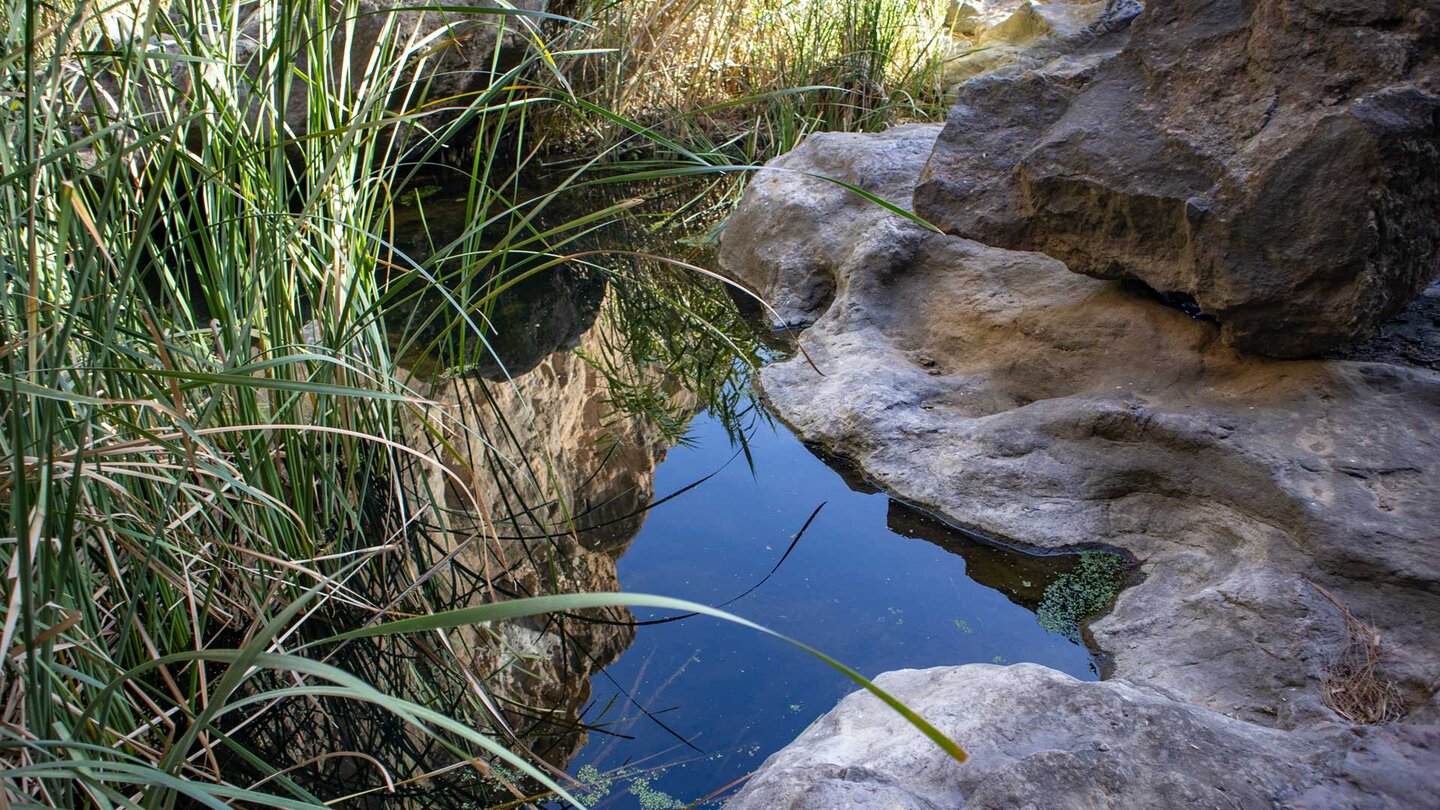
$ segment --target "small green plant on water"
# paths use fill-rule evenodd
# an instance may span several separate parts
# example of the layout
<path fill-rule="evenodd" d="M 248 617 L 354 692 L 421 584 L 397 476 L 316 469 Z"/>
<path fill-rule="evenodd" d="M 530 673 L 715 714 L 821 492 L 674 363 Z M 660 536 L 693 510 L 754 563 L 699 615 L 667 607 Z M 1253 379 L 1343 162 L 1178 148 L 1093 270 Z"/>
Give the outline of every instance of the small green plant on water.
<path fill-rule="evenodd" d="M 1082 552 L 1077 566 L 1048 585 L 1036 613 L 1038 622 L 1046 631 L 1060 634 L 1078 644 L 1081 640 L 1081 624 L 1088 617 L 1110 607 L 1122 586 L 1127 568 L 1126 560 L 1118 555 L 1102 552 Z"/>
<path fill-rule="evenodd" d="M 687 806 L 686 802 L 679 801 L 665 792 L 652 788 L 648 778 L 641 777 L 633 780 L 628 787 L 629 793 L 636 797 L 641 810 L 683 810 Z"/>

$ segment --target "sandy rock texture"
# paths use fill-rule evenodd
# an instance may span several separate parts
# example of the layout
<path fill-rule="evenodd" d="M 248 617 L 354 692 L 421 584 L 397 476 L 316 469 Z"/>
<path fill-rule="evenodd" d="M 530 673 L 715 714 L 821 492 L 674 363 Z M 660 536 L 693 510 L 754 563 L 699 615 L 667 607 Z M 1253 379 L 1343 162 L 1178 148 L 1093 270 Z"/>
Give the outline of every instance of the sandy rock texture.
<path fill-rule="evenodd" d="M 1057 58 L 1078 53 L 1115 53 L 1124 42 L 1123 33 L 1142 7 L 1138 0 L 1053 0 L 1049 2 L 968 0 L 952 6 L 946 18 L 952 37 L 952 47 L 943 78 L 949 87 L 981 74 L 1001 70 L 1015 71 L 1040 68 Z"/>
<path fill-rule="evenodd" d="M 1113 679 L 1097 686 L 1034 676 L 1038 703 L 1094 700 L 1119 705 L 1139 694 L 1159 714 L 1109 713 L 1104 726 L 1067 711 L 965 715 L 953 729 L 963 744 L 1001 746 L 1004 758 L 972 761 L 958 790 L 975 806 L 1123 806 L 1179 806 L 1214 785 L 1246 807 L 1353 789 L 1357 806 L 1405 806 L 1417 797 L 1440 802 L 1440 754 L 1431 746 L 1440 714 L 1440 497 L 1440 373 L 1393 363 L 1271 360 L 1227 346 L 1221 327 L 1168 306 L 1144 286 L 1079 276 L 1045 254 L 1004 249 L 923 228 L 812 175 L 836 176 L 899 204 L 909 198 L 940 127 L 920 125 L 867 135 L 819 134 L 757 176 L 723 236 L 721 262 L 730 274 L 782 306 L 785 319 L 810 326 L 800 340 L 824 376 L 798 357 L 765 368 L 760 379 L 773 408 L 804 437 L 852 459 L 881 486 L 982 533 L 1047 549 L 1097 543 L 1127 550 L 1140 561 L 1138 580 L 1091 629 L 1095 643 L 1113 658 Z M 785 804 L 766 792 L 780 771 L 848 769 L 841 780 L 879 787 L 854 795 L 854 807 L 891 807 L 887 784 L 907 783 L 918 764 L 842 757 L 821 746 L 798 759 L 782 751 L 735 801 L 735 807 L 821 807 L 831 800 Z M 1331 709 L 1360 636 L 1336 603 L 1380 633 L 1382 680 L 1394 690 L 1381 713 L 1406 713 L 1400 725 L 1355 726 Z M 993 702 L 1017 686 L 1009 669 L 963 667 L 952 671 L 959 688 Z M 1283 752 L 1236 770 L 1230 747 Z M 1053 741 L 1043 756 L 1009 744 L 1028 734 Z M 1142 766 L 1168 750 L 1176 773 L 1157 777 Z M 1091 740 L 1127 754 L 1112 759 L 1079 757 Z M 1026 787 L 1048 767 L 1047 793 Z M 848 729 L 845 704 L 829 727 Z"/>

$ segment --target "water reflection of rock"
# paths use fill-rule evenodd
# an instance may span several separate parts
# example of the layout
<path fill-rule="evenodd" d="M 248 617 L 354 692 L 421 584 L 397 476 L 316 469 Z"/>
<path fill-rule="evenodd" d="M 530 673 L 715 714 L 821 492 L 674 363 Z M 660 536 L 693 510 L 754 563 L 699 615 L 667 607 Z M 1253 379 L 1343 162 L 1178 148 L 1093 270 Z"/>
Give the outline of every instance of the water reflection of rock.
<path fill-rule="evenodd" d="M 464 365 L 467 376 L 478 376 L 496 382 L 523 375 L 553 353 L 575 348 L 580 338 L 595 323 L 607 286 L 600 274 L 562 266 L 549 269 L 521 281 L 498 297 L 489 311 L 473 314 L 475 326 L 486 331 L 484 344 L 470 334 L 465 336 L 469 348 L 464 358 L 451 358 L 456 365 Z M 385 316 L 395 332 L 402 332 L 424 350 L 407 358 L 417 374 L 429 374 L 436 359 L 427 351 L 453 319 L 434 316 L 438 312 L 453 311 L 456 302 L 427 287 L 413 299 L 395 307 Z M 450 340 L 459 339 L 454 330 L 450 330 Z"/>
<path fill-rule="evenodd" d="M 1107 551 L 1085 551 L 1077 553 L 1028 553 L 979 538 L 895 499 L 889 501 L 887 524 L 891 530 L 903 536 L 922 539 L 964 559 L 967 577 L 1006 596 L 1013 603 L 1034 613 L 1041 628 L 1059 634 L 1077 644 L 1084 643 L 1097 658 L 1091 665 L 1097 672 L 1108 662 L 1084 630 L 1088 622 L 1111 607 L 1128 574 L 1130 564 L 1123 556 Z"/>
<path fill-rule="evenodd" d="M 1034 612 L 1041 606 L 1048 586 L 1075 569 L 1080 558 L 1075 554 L 1028 554 L 979 540 L 919 510 L 892 499 L 889 504 L 887 524 L 892 531 L 903 536 L 925 540 L 963 558 L 967 577 L 1004 595 L 1012 602 Z"/>
<path fill-rule="evenodd" d="M 351 583 L 357 595 L 373 604 L 391 604 L 395 617 L 533 595 L 620 590 L 615 562 L 638 532 L 653 496 L 653 472 L 669 446 L 663 431 L 647 418 L 615 411 L 605 375 L 587 361 L 626 346 L 626 324 L 601 284 L 558 274 L 512 288 L 498 311 L 494 367 L 463 363 L 464 373 L 442 374 L 420 362 L 410 385 L 431 402 L 425 421 L 410 419 L 405 440 L 430 461 L 410 465 L 404 497 L 378 493 L 359 509 L 404 510 L 405 533 L 376 539 L 391 547 Z M 590 696 L 589 678 L 619 657 L 635 638 L 631 612 L 618 608 L 464 628 L 440 638 L 421 633 L 352 642 L 329 651 L 329 661 L 387 692 L 469 721 L 506 746 L 562 770 L 589 738 L 578 719 Z M 240 740 L 263 761 L 285 768 L 317 796 L 349 796 L 344 807 L 425 807 L 484 806 L 513 798 L 430 734 L 420 733 L 388 711 L 352 700 L 286 700 L 239 731 Z M 312 623 L 322 634 L 351 629 L 374 616 L 367 606 L 349 612 L 343 605 Z M 697 399 L 657 369 L 644 372 L 671 407 L 692 412 Z M 323 756 L 331 751 L 363 751 L 374 760 Z M 486 725 L 486 704 L 497 707 L 505 722 Z M 389 792 L 377 764 L 402 783 Z M 259 678 L 262 689 L 291 685 Z M 513 378 L 496 373 L 502 362 Z"/>
<path fill-rule="evenodd" d="M 1054 600 L 1053 586 L 1075 576 L 1082 566 L 1083 552 L 1047 553 L 1040 551 L 1026 551 L 989 541 L 936 518 L 924 511 L 892 498 L 887 503 L 887 527 L 900 536 L 924 540 L 965 559 L 967 577 L 1006 596 L 1011 602 L 1033 612 L 1045 612 L 1047 599 Z M 880 493 L 884 491 L 869 480 L 854 462 L 813 445 L 808 448 L 840 475 L 851 490 L 863 493 Z M 1088 617 L 1078 614 L 1063 631 L 1065 635 L 1079 638 L 1079 623 Z M 1114 557 L 1112 564 L 1105 566 L 1118 574 L 1127 566 L 1122 558 Z M 1107 608 L 1114 593 L 1101 600 L 1104 604 L 1097 609 Z"/>
<path fill-rule="evenodd" d="M 639 530 L 653 495 L 653 472 L 668 447 L 664 435 L 647 420 L 614 411 L 608 403 L 606 378 L 586 361 L 616 342 L 620 328 L 602 303 L 594 325 L 573 317 L 574 300 L 551 294 L 525 298 L 516 303 L 528 316 L 496 320 L 530 336 L 526 342 L 497 341 L 498 354 L 515 379 L 495 381 L 479 375 L 443 378 L 431 384 L 430 396 L 446 414 L 447 433 L 437 452 L 454 476 L 431 472 L 427 484 L 444 495 L 439 532 L 458 550 L 455 567 L 472 575 L 472 600 L 482 599 L 485 580 L 499 597 L 620 590 L 614 563 Z M 467 648 L 460 653 L 503 709 L 510 726 L 545 760 L 562 769 L 587 740 L 587 733 L 575 726 L 590 693 L 589 677 L 615 660 L 635 640 L 630 611 L 622 608 L 590 611 L 573 618 L 542 617 L 466 632 Z M 662 381 L 661 388 L 675 405 L 693 406 L 694 396 Z M 536 335 L 535 324 L 577 326 L 577 335 L 554 329 Z M 539 344 L 563 347 L 541 358 L 529 356 Z M 456 583 L 451 598 L 463 602 L 466 588 Z"/>

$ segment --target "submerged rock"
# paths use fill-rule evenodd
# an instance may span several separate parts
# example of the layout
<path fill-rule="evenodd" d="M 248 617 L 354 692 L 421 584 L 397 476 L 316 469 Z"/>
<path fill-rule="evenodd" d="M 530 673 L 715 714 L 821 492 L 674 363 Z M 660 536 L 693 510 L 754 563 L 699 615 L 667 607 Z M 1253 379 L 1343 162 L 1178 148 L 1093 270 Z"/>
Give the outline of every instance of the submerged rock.
<path fill-rule="evenodd" d="M 1227 343 L 1278 357 L 1313 355 L 1365 334 L 1411 301 L 1440 270 L 1440 9 L 1430 0 L 1260 0 L 1256 2 L 1152 0 L 1131 25 L 1128 42 L 1117 52 L 1071 42 L 1070 56 L 977 77 L 959 87 L 957 101 L 915 196 L 916 211 L 949 232 L 999 246 L 1044 251 L 1079 272 L 1102 278 L 1134 278 L 1160 291 L 1186 293 L 1218 320 Z"/>
<path fill-rule="evenodd" d="M 730 274 L 785 306 L 785 320 L 814 323 L 800 341 L 824 377 L 799 357 L 766 367 L 760 378 L 772 407 L 804 437 L 855 461 L 874 481 L 971 529 L 1051 549 L 1098 543 L 1126 549 L 1139 560 L 1141 581 L 1121 593 L 1111 613 L 1088 628 L 1112 661 L 1115 680 L 1101 687 L 1047 680 L 1053 701 L 1082 700 L 1080 694 L 1147 695 L 1177 724 L 1149 745 L 1171 749 L 1176 775 L 1140 774 L 1075 755 L 1093 740 L 1117 750 L 1145 727 L 1142 714 L 1110 726 L 1069 722 L 1062 713 L 1043 721 L 1054 755 L 1010 753 L 1023 763 L 962 784 L 979 806 L 1092 806 L 1114 783 L 1118 806 L 1167 806 L 1201 795 L 1163 780 L 1227 770 L 1227 746 L 1241 743 L 1307 754 L 1254 760 L 1266 779 L 1215 782 L 1246 807 L 1299 798 L 1309 790 L 1370 790 L 1374 806 L 1399 806 L 1407 796 L 1440 801 L 1440 752 L 1424 748 L 1440 718 L 1436 673 L 1440 671 L 1440 506 L 1432 483 L 1440 477 L 1440 373 L 1382 363 L 1270 360 L 1228 347 L 1217 324 L 1193 318 L 1137 287 L 1077 275 L 1044 254 L 1002 249 L 925 229 L 812 175 L 823 173 L 902 201 L 940 127 L 910 126 L 879 135 L 818 134 L 759 174 L 723 236 L 721 262 Z M 1325 593 L 1379 632 L 1378 685 L 1403 702 L 1407 722 L 1383 733 L 1355 728 L 1332 708 L 1351 675 L 1336 667 L 1360 631 Z M 902 783 L 944 753 L 916 746 L 913 760 L 873 779 L 863 758 L 778 757 L 755 778 L 758 787 L 780 763 L 869 784 Z M 997 711 L 976 743 L 958 729 L 962 745 L 1021 738 L 1044 718 L 1018 719 Z M 965 689 L 992 701 L 1012 686 L 1007 670 L 963 668 Z M 855 806 L 925 806 L 887 788 L 849 794 Z M 1043 770 L 1055 794 L 1033 794 L 1025 785 Z M 1225 729 L 1210 736 L 1190 733 L 1193 725 Z M 892 714 L 890 731 L 901 736 L 905 721 Z"/>

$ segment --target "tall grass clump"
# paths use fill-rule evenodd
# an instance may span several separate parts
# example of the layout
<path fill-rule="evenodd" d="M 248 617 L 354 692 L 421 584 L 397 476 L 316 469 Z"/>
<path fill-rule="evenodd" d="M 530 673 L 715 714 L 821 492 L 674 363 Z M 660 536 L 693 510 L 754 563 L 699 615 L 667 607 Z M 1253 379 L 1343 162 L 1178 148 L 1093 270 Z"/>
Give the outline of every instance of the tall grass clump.
<path fill-rule="evenodd" d="M 454 31 L 416 23 L 420 15 L 458 15 L 454 8 L 386 15 L 353 3 L 203 0 L 54 7 L 14 0 L 5 4 L 0 154 L 0 375 L 0 411 L 5 421 L 0 466 L 0 567 L 5 573 L 0 739 L 5 801 L 24 805 L 162 807 L 252 801 L 283 806 L 320 805 L 304 775 L 316 762 L 266 758 L 246 748 L 247 730 L 286 702 L 339 699 L 377 707 L 428 749 L 464 763 L 509 759 L 512 768 L 554 786 L 554 780 L 489 738 L 481 688 L 461 689 L 437 716 L 429 695 L 386 694 L 335 665 L 337 649 L 298 656 L 298 645 L 343 628 L 427 610 L 422 585 L 443 557 L 421 541 L 435 499 L 412 471 L 439 463 L 415 448 L 442 428 L 398 363 L 383 316 L 395 278 L 434 276 L 391 247 L 387 227 L 410 172 L 466 131 L 476 131 L 471 195 L 479 224 L 526 222 L 507 193 L 517 169 L 499 156 L 544 92 L 519 80 L 550 56 L 533 43 L 538 26 L 522 13 L 480 9 L 467 19 L 469 47 L 488 47 L 491 61 L 453 64 Z M 436 670 L 412 683 L 464 684 L 463 672 L 441 649 Z M 477 321 L 485 293 L 452 302 L 448 317 L 462 328 Z M 370 751 L 322 751 L 385 772 Z"/>
<path fill-rule="evenodd" d="M 475 427 L 448 418 L 405 364 L 421 354 L 448 368 L 483 354 L 507 289 L 582 258 L 572 242 L 630 206 L 624 201 L 554 222 L 542 212 L 579 174 L 527 195 L 532 111 L 547 105 L 592 110 L 567 90 L 568 22 L 510 8 L 411 7 L 399 15 L 353 1 L 167 0 L 61 5 L 5 0 L 0 60 L 0 375 L 0 574 L 5 581 L 0 653 L 0 805 L 57 807 L 320 806 L 428 790 L 426 776 L 454 772 L 501 786 L 517 800 L 533 789 L 569 799 L 563 777 L 530 755 L 448 634 L 459 628 L 513 617 L 618 605 L 645 598 L 613 595 L 505 599 L 481 571 L 459 571 L 460 552 L 495 540 L 495 524 L 472 479 L 484 472 L 441 462 L 438 453 Z M 465 176 L 465 231 L 418 258 L 397 246 L 397 205 L 420 166 L 444 154 Z M 459 537 L 436 514 L 458 498 L 478 519 Z M 338 716 L 340 705 L 365 707 L 363 725 Z M 461 27 L 418 24 L 440 15 Z M 605 123 L 645 127 L 608 112 Z M 683 307 L 692 299 L 656 288 Z"/>
<path fill-rule="evenodd" d="M 946 3 L 938 0 L 750 0 L 632 2 L 628 0 L 578 0 L 582 16 L 594 22 L 594 28 L 573 30 L 575 55 L 562 64 L 578 92 L 625 115 L 669 132 L 683 143 L 715 149 L 750 160 L 764 159 L 789 150 L 809 131 L 875 131 L 899 122 L 934 120 L 942 113 L 942 77 L 952 41 L 945 23 Z M 594 134 L 597 138 L 614 137 L 615 127 Z"/>

